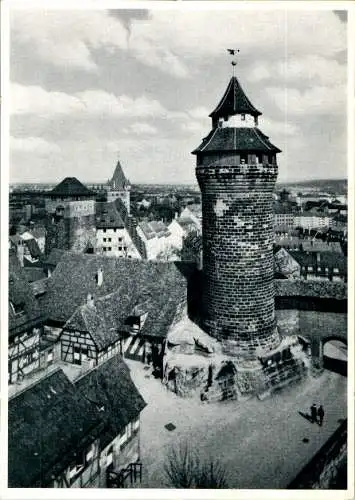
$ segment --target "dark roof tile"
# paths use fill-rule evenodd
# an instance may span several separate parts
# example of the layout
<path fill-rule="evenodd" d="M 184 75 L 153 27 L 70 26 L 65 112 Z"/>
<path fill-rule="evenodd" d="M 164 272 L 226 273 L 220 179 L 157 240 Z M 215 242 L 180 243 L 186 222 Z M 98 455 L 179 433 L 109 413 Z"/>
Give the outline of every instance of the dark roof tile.
<path fill-rule="evenodd" d="M 281 151 L 269 141 L 268 137 L 261 132 L 258 128 L 246 128 L 225 127 L 223 128 L 214 128 L 209 134 L 193 152 L 193 154 L 202 153 L 209 153 L 223 151 L 248 152 L 258 152 L 267 154 L 270 153 L 277 153 Z"/>
<path fill-rule="evenodd" d="M 88 401 L 74 386 L 65 375 L 62 370 L 58 369 L 9 400 L 8 471 L 8 479 L 9 487 L 44 487 L 51 484 L 52 477 L 68 466 L 75 458 L 74 453 L 89 433 L 93 436 L 97 435 L 102 426 L 99 413 L 93 404 Z"/>
<path fill-rule="evenodd" d="M 73 177 L 67 177 L 57 185 L 57 186 L 47 193 L 47 195 L 52 196 L 60 196 L 64 197 L 79 196 L 93 196 L 93 193 L 80 182 L 77 178 Z"/>
<path fill-rule="evenodd" d="M 209 116 L 214 119 L 216 118 L 234 115 L 238 113 L 246 113 L 250 114 L 254 116 L 258 116 L 263 114 L 255 108 L 249 100 L 236 77 L 232 77 L 222 98 L 218 105 L 215 109 Z"/>
<path fill-rule="evenodd" d="M 81 394 L 96 406 L 100 412 L 101 419 L 104 421 L 104 429 L 100 436 L 100 445 L 103 450 L 125 427 L 128 423 L 137 419 L 144 408 L 146 404 L 132 380 L 130 374 L 129 369 L 120 355 L 115 355 L 76 381 L 75 384 Z"/>

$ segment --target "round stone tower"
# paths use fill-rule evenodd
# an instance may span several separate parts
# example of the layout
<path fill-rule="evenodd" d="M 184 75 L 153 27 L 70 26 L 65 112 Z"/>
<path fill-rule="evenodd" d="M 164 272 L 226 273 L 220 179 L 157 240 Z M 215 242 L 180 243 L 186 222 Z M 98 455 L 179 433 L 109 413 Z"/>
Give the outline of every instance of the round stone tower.
<path fill-rule="evenodd" d="M 193 153 L 197 158 L 196 174 L 202 195 L 203 263 L 204 280 L 203 284 L 201 326 L 211 335 L 221 340 L 229 353 L 248 359 L 254 359 L 278 347 L 280 342 L 276 327 L 274 303 L 273 226 L 272 195 L 278 171 L 276 156 L 280 151 L 258 127 L 260 113 L 247 98 L 237 78 L 233 76 L 219 104 L 211 114 L 212 130 Z"/>

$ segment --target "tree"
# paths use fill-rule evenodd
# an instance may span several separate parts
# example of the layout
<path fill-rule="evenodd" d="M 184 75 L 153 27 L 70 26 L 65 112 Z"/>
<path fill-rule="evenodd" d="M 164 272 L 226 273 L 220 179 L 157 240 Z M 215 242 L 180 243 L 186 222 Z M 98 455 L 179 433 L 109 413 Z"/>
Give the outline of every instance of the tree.
<path fill-rule="evenodd" d="M 192 449 L 190 445 L 186 442 L 182 442 L 172 447 L 168 450 L 166 462 L 164 464 L 164 471 L 171 487 L 178 488 L 195 489 L 227 489 L 226 472 L 219 462 L 215 459 L 211 458 L 206 460 L 201 459 L 197 451 Z"/>

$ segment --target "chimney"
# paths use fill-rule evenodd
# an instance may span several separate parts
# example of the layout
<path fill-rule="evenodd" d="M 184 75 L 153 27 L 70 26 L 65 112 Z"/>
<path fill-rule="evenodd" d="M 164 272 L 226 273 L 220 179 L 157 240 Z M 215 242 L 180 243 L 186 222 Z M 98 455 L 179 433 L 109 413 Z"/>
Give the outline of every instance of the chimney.
<path fill-rule="evenodd" d="M 90 293 L 88 293 L 87 296 L 87 305 L 90 306 L 94 306 L 94 302 L 93 295 Z"/>
<path fill-rule="evenodd" d="M 103 283 L 103 272 L 101 268 L 99 268 L 96 276 L 97 286 L 100 287 Z"/>

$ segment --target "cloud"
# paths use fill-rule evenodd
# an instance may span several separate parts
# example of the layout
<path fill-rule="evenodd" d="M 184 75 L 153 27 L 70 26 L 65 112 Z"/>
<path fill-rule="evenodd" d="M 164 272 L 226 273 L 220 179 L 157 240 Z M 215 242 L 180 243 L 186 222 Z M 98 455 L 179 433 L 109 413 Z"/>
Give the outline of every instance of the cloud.
<path fill-rule="evenodd" d="M 138 122 L 131 124 L 126 131 L 128 133 L 132 132 L 137 135 L 155 135 L 158 133 L 158 129 L 155 127 L 147 123 L 143 123 Z"/>
<path fill-rule="evenodd" d="M 24 86 L 13 82 L 10 89 L 10 95 L 11 99 L 10 110 L 11 114 L 19 114 L 21 115 L 32 114 L 40 115 L 42 117 L 50 117 L 54 115 L 79 115 L 81 114 L 97 116 L 132 117 L 165 116 L 167 112 L 163 106 L 157 100 L 144 97 L 132 98 L 125 95 L 119 96 L 100 90 L 88 90 L 70 95 L 64 92 L 48 91 L 39 86 Z"/>
<path fill-rule="evenodd" d="M 254 63 L 248 73 L 249 80 L 254 82 L 273 81 L 282 81 L 286 85 L 299 83 L 304 86 L 309 85 L 333 86 L 341 84 L 346 80 L 346 66 L 333 59 L 328 59 L 314 54 L 305 56 L 301 58 L 287 58 L 282 61 L 275 61 L 268 63 L 259 61 Z"/>
<path fill-rule="evenodd" d="M 98 70 L 98 62 L 95 58 L 95 52 L 100 49 L 110 53 L 121 51 L 127 52 L 146 66 L 157 67 L 160 71 L 182 78 L 191 77 L 197 70 L 198 59 L 208 57 L 212 59 L 225 53 L 226 47 L 236 45 L 236 25 L 238 43 L 241 48 L 241 60 L 247 62 L 252 53 L 257 53 L 268 60 L 319 54 L 330 57 L 338 53 L 346 48 L 346 31 L 342 22 L 332 11 L 301 11 L 271 10 L 245 11 L 231 8 L 226 15 L 226 11 L 219 9 L 187 10 L 183 9 L 151 10 L 149 20 L 145 14 L 142 19 L 131 18 L 128 26 L 124 16 L 120 20 L 119 11 L 115 11 L 115 16 L 104 10 L 59 11 L 31 10 L 21 10 L 12 13 L 12 33 L 14 40 L 24 45 L 31 44 L 37 57 L 55 66 L 77 68 L 87 71 Z"/>
<path fill-rule="evenodd" d="M 304 91 L 295 88 L 279 87 L 266 87 L 265 92 L 269 98 L 285 115 L 302 116 L 306 117 L 318 115 L 318 116 L 330 114 L 346 115 L 346 89 L 345 84 L 337 87 L 315 86 Z"/>
<path fill-rule="evenodd" d="M 24 137 L 26 138 L 10 137 L 10 150 L 13 152 L 29 153 L 33 153 L 37 155 L 46 155 L 54 153 L 59 153 L 60 149 L 58 145 L 39 137 Z"/>

